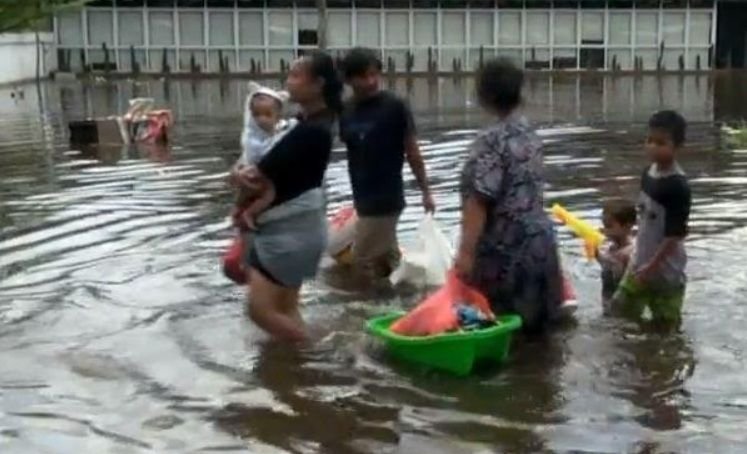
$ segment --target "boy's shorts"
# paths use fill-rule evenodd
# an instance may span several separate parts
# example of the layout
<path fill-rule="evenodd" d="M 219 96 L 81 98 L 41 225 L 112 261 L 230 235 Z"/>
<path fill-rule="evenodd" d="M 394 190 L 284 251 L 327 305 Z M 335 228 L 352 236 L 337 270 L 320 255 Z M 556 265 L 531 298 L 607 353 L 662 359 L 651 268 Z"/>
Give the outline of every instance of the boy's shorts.
<path fill-rule="evenodd" d="M 654 288 L 637 284 L 632 276 L 626 276 L 622 280 L 614 297 L 613 310 L 624 316 L 640 320 L 646 307 L 650 309 L 653 322 L 661 322 L 669 324 L 676 324 L 680 323 L 685 290 L 686 286 L 682 285 Z"/>

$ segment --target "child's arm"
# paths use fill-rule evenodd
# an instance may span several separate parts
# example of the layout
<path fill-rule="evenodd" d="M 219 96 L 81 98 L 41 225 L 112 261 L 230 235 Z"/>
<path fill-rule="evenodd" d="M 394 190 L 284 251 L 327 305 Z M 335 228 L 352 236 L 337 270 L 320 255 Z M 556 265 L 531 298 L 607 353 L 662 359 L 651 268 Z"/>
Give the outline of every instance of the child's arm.
<path fill-rule="evenodd" d="M 251 201 L 244 209 L 242 216 L 255 217 L 269 208 L 276 196 L 276 192 L 274 186 L 270 180 L 263 177 L 264 176 L 256 175 L 258 182 L 261 177 L 261 186 L 255 194 Z"/>
<path fill-rule="evenodd" d="M 266 180 L 266 185 L 260 193 L 258 197 L 252 205 L 256 206 L 255 207 L 255 214 L 259 214 L 269 208 L 274 200 L 275 200 L 276 194 L 274 186 L 270 180 Z"/>
<path fill-rule="evenodd" d="M 646 264 L 636 271 L 635 275 L 638 282 L 644 282 L 650 279 L 657 271 L 662 263 L 675 251 L 676 247 L 685 237 L 666 237 L 659 246 L 653 258 Z"/>

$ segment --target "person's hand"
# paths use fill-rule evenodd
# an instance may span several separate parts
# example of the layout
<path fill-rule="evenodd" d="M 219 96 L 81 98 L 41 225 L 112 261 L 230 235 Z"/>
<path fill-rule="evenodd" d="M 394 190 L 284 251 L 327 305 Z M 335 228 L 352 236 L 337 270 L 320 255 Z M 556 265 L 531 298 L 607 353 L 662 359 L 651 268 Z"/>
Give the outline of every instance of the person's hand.
<path fill-rule="evenodd" d="M 469 280 L 471 277 L 473 272 L 475 261 L 475 254 L 472 252 L 460 250 L 457 255 L 454 265 L 454 268 L 457 276 L 463 280 Z"/>
<path fill-rule="evenodd" d="M 649 263 L 644 265 L 635 272 L 634 278 L 637 285 L 642 285 L 650 281 L 654 273 L 654 268 L 652 264 Z"/>
<path fill-rule="evenodd" d="M 234 186 L 238 186 L 240 183 L 239 179 L 239 175 L 241 171 L 245 166 L 242 164 L 235 164 L 231 169 L 229 173 L 228 180 L 230 184 Z"/>
<path fill-rule="evenodd" d="M 436 208 L 435 202 L 430 192 L 424 192 L 422 198 L 422 202 L 425 212 L 431 214 L 435 212 Z"/>
<path fill-rule="evenodd" d="M 238 171 L 237 178 L 238 184 L 250 190 L 255 191 L 259 189 L 261 185 L 260 181 L 261 177 L 258 170 L 253 166 L 242 166 Z"/>

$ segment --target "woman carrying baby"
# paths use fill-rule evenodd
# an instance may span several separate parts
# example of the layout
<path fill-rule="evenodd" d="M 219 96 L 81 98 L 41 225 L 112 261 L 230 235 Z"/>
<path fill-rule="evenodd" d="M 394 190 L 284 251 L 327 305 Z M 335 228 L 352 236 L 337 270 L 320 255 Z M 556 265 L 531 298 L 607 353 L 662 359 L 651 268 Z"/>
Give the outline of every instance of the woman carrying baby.
<path fill-rule="evenodd" d="M 249 211 L 257 229 L 246 236 L 247 300 L 249 317 L 260 327 L 278 340 L 301 341 L 306 338 L 305 327 L 298 308 L 300 287 L 303 281 L 314 276 L 326 244 L 327 223 L 322 185 L 332 146 L 332 126 L 341 105 L 342 84 L 337 75 L 332 58 L 323 53 L 312 53 L 297 60 L 291 67 L 286 83 L 290 100 L 298 104 L 301 112 L 297 124 L 288 126 L 288 130 L 281 132 L 271 128 L 273 136 L 271 147 L 255 163 L 235 168 L 231 176 L 235 184 L 263 202 L 257 202 Z"/>

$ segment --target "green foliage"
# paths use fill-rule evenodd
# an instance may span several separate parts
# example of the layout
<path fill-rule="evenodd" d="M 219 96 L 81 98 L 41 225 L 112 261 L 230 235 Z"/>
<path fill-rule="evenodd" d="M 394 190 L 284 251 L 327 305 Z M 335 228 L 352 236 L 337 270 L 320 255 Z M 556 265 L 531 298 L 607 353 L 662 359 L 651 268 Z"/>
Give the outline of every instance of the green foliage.
<path fill-rule="evenodd" d="M 88 0 L 0 0 L 0 33 L 29 30 L 34 30 L 40 21 L 50 17 L 57 12 L 67 9 L 81 8 Z"/>

